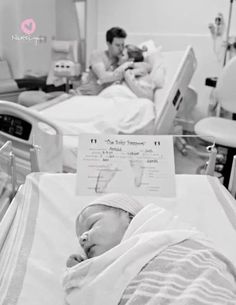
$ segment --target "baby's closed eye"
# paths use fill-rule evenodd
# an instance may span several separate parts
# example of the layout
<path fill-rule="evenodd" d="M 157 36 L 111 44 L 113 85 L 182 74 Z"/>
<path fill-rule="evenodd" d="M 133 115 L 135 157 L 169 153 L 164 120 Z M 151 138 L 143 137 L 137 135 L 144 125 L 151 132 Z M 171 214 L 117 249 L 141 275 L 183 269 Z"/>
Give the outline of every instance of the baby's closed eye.
<path fill-rule="evenodd" d="M 92 228 L 96 223 L 98 220 L 94 221 L 89 225 L 89 230 L 92 229 Z"/>

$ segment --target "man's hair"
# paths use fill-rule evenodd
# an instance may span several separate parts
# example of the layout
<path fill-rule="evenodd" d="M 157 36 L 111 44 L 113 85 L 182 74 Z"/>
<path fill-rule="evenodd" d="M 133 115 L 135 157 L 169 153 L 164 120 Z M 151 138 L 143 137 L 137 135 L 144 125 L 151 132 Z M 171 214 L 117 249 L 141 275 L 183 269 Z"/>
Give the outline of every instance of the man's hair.
<path fill-rule="evenodd" d="M 114 38 L 125 38 L 127 37 L 127 33 L 122 28 L 118 27 L 113 27 L 107 31 L 106 34 L 106 41 L 110 43 L 112 43 Z"/>
<path fill-rule="evenodd" d="M 129 59 L 133 59 L 134 62 L 140 62 L 144 61 L 144 59 L 143 52 L 146 50 L 141 49 L 138 47 L 134 45 L 130 44 L 126 45 L 125 47 L 127 50 L 128 57 Z"/>

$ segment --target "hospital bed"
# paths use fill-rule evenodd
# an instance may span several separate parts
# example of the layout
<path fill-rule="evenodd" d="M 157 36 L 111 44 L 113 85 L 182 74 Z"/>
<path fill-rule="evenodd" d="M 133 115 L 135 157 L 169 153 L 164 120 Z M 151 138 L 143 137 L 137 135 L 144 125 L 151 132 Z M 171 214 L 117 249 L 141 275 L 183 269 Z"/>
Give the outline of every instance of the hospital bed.
<path fill-rule="evenodd" d="M 180 51 L 160 52 L 160 51 L 153 55 L 154 59 L 152 59 L 152 69 L 157 69 L 157 73 L 153 72 L 154 82 L 156 78 L 161 78 L 158 72 L 158 67 L 161 66 L 165 68 L 164 85 L 162 80 L 158 79 L 157 82 L 159 86 L 161 82 L 163 86 L 156 89 L 154 97 L 154 123 L 151 130 L 149 126 L 147 131 L 147 127 L 152 122 L 153 116 L 143 117 L 143 120 L 146 120 L 145 124 L 135 126 L 135 120 L 133 123 L 133 132 L 144 134 L 148 133 L 161 134 L 168 134 L 173 126 L 173 121 L 180 106 L 183 101 L 184 96 L 193 75 L 196 69 L 197 63 L 193 48 L 189 46 L 184 50 Z M 74 112 L 81 112 L 82 107 L 78 100 L 83 97 L 78 97 L 76 101 L 67 103 L 53 104 L 51 109 L 50 104 L 44 103 L 44 105 L 39 105 L 39 109 L 48 118 L 59 121 L 64 113 L 64 122 L 71 119 L 71 107 Z M 130 133 L 130 130 L 120 129 L 118 128 L 117 132 Z M 96 128 L 95 125 L 87 125 L 86 128 Z M 86 112 L 86 117 L 81 117 L 81 120 L 90 118 Z M 140 105 L 140 113 L 143 109 L 141 103 Z M 92 108 L 87 110 L 91 112 L 95 110 Z M 133 112 L 130 112 L 130 116 L 135 114 L 134 110 Z M 109 111 L 116 110 L 115 108 L 111 108 Z M 80 117 L 78 114 L 78 122 L 78 126 Z M 108 120 L 108 128 L 111 127 Z M 85 101 L 90 101 L 86 97 Z M 109 114 L 114 116 L 114 112 Z M 77 117 L 72 116 L 72 120 Z M 87 132 L 92 132 L 92 130 L 87 130 Z M 118 106 L 122 108 L 122 104 Z M 80 128 L 83 129 L 83 124 Z M 125 109 L 126 110 L 131 111 L 133 110 Z M 47 108 L 44 110 L 44 106 Z M 138 109 L 136 106 L 136 112 Z"/>
<path fill-rule="evenodd" d="M 44 117 L 46 124 L 54 129 L 56 125 L 63 135 L 63 163 L 65 171 L 74 172 L 76 167 L 76 161 L 78 141 L 76 135 L 83 133 L 129 134 L 166 134 L 170 133 L 173 126 L 175 117 L 182 102 L 186 91 L 196 68 L 196 59 L 192 47 L 188 46 L 184 51 L 178 51 L 157 53 L 157 64 L 162 63 L 166 70 L 165 82 L 163 88 L 155 90 L 154 104 L 147 99 L 136 98 L 130 99 L 125 98 L 119 99 L 115 98 L 111 99 L 102 97 L 92 97 L 84 96 L 74 97 L 62 102 L 56 103 L 52 103 L 48 102 L 35 108 L 24 108 L 19 105 L 11 103 L 0 103 L 0 114 L 9 112 L 13 117 L 21 119 L 21 112 L 30 117 L 32 112 L 32 123 L 38 121 L 34 119 L 37 117 L 36 110 L 40 111 L 39 117 L 42 121 Z M 10 140 L 14 142 L 19 142 L 19 138 L 11 134 Z M 37 140 L 34 135 L 35 145 Z"/>
<path fill-rule="evenodd" d="M 95 197 L 75 195 L 76 181 L 76 174 L 33 173 L 28 176 L 24 185 L 20 188 L 0 224 L 0 304 L 10 304 L 25 305 L 30 304 L 39 305 L 64 304 L 64 295 L 61 282 L 65 267 L 65 263 L 69 255 L 77 250 L 77 241 L 74 226 L 75 217 L 84 206 Z M 190 175 L 176 175 L 176 197 L 170 198 L 162 198 L 143 196 L 136 197 L 144 204 L 152 203 L 164 208 L 171 212 L 180 216 L 183 221 L 191 224 L 205 233 L 213 243 L 215 248 L 221 252 L 236 265 L 236 210 L 235 201 L 222 184 L 214 177 Z"/>

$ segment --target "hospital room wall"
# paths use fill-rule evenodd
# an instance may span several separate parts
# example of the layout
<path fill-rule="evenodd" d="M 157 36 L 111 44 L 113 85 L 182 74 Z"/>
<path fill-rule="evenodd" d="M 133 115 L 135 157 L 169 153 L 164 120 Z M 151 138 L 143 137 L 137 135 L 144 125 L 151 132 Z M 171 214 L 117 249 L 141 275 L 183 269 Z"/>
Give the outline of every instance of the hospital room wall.
<path fill-rule="evenodd" d="M 6 0 L 0 0 L 0 14 L 2 26 L 0 32 L 0 55 L 8 60 L 13 73 L 14 78 L 22 78 L 25 74 L 34 75 L 46 75 L 50 64 L 50 58 L 51 42 L 52 36 L 55 36 L 55 0 Z M 24 39 L 27 35 L 21 31 L 21 27 L 20 26 L 22 21 L 29 18 L 32 18 L 36 24 L 35 32 L 31 35 L 32 39 L 30 40 Z M 36 44 L 36 40 L 34 39 L 39 37 L 43 38 L 41 43 Z"/>
<path fill-rule="evenodd" d="M 106 30 L 111 27 L 118 25 L 126 29 L 128 33 L 128 42 L 137 44 L 146 40 L 153 39 L 157 45 L 163 45 L 163 51 L 179 50 L 183 49 L 188 45 L 192 45 L 195 51 L 198 62 L 197 70 L 192 80 L 191 85 L 195 88 L 198 93 L 198 105 L 196 111 L 198 117 L 206 116 L 209 98 L 212 88 L 205 86 L 205 78 L 211 76 L 217 76 L 222 68 L 222 64 L 218 61 L 213 49 L 213 42 L 208 27 L 209 22 L 213 22 L 217 13 L 222 12 L 227 24 L 230 1 L 214 0 L 200 0 L 196 1 L 182 0 L 177 1 L 173 0 L 121 0 L 117 1 L 113 0 L 99 0 L 97 6 L 97 44 L 98 48 L 104 48 L 105 44 L 104 40 Z M 236 5 L 233 7 L 231 29 L 236 29 Z"/>
<path fill-rule="evenodd" d="M 63 40 L 76 40 L 80 41 L 80 35 L 77 15 L 74 0 L 0 0 L 0 19 L 2 23 L 0 29 L 0 56 L 7 59 L 13 72 L 14 78 L 21 78 L 27 75 L 36 76 L 47 75 L 51 64 L 51 45 L 52 39 Z M 31 18 L 36 22 L 35 32 L 29 35 L 24 34 L 21 29 L 21 24 L 23 20 Z M 35 39 L 42 37 L 41 42 L 36 44 Z M 80 57 L 81 50 L 79 44 L 78 51 Z M 31 37 L 31 41 L 25 39 Z"/>
<path fill-rule="evenodd" d="M 15 70 L 20 70 L 22 66 L 22 62 L 14 55 L 18 53 L 20 57 L 21 49 L 16 42 L 12 40 L 12 36 L 17 31 L 18 25 L 20 21 L 18 9 L 18 1 L 0 0 L 0 18 L 1 22 L 0 33 L 0 53 L 1 59 L 6 59 L 12 63 L 11 68 L 14 66 Z"/>

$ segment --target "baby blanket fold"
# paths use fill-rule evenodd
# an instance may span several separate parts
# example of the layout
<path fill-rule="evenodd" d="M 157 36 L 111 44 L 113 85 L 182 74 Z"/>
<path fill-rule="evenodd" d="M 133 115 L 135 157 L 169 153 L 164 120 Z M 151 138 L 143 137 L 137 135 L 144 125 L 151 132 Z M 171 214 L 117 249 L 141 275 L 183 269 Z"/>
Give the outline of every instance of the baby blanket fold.
<path fill-rule="evenodd" d="M 101 255 L 85 261 L 67 270 L 63 280 L 63 284 L 66 296 L 65 297 L 66 303 L 70 305 L 79 304 L 102 305 L 107 304 L 112 305 L 118 304 L 126 287 L 130 282 L 150 260 L 170 246 L 177 244 L 184 240 L 191 239 L 197 240 L 204 244 L 208 243 L 200 233 L 190 226 L 179 221 L 178 217 L 169 212 L 154 205 L 148 205 L 137 214 L 132 221 L 121 243 L 105 253 Z"/>
<path fill-rule="evenodd" d="M 175 305 L 177 304 L 186 305 L 192 304 L 197 305 L 235 305 L 236 295 L 236 270 L 230 261 L 213 249 L 197 242 L 189 239 L 169 247 L 156 256 L 147 264 L 142 269 L 134 279 L 130 283 L 125 290 L 118 305 L 135 305 L 139 304 L 152 305 L 156 304 Z"/>

